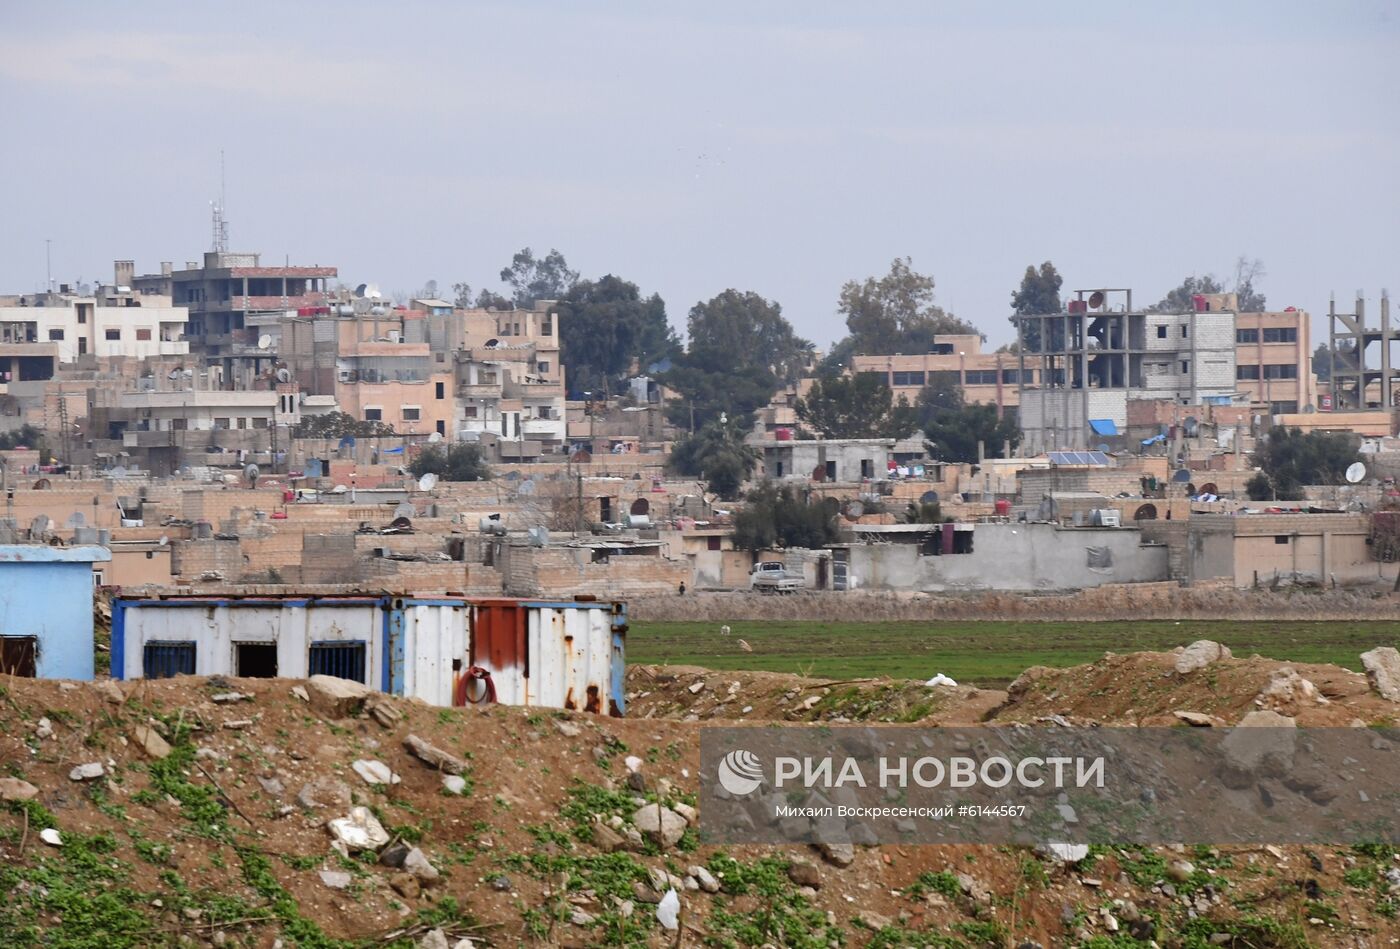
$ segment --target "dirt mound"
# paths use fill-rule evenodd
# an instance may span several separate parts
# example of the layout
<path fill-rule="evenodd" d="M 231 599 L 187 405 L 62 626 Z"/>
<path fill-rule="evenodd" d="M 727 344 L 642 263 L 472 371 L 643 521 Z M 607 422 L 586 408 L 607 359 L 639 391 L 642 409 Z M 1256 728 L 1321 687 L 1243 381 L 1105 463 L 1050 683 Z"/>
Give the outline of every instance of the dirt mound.
<path fill-rule="evenodd" d="M 822 722 L 835 724 L 860 722 L 951 724 L 976 724 L 1006 701 L 1006 692 L 955 685 L 929 686 L 916 681 L 881 678 L 829 680 L 774 673 L 743 671 L 717 671 L 695 666 L 632 665 L 627 671 L 629 717 L 682 719 L 689 722 L 734 719 L 756 721 Z"/>
<path fill-rule="evenodd" d="M 629 601 L 629 616 L 636 621 L 704 621 L 723 623 L 738 620 L 821 620 L 829 622 L 995 620 L 1014 621 L 1160 619 L 1256 620 L 1261 619 L 1391 619 L 1400 607 L 1400 597 L 1391 591 L 1389 582 L 1374 588 L 1327 590 L 1303 587 L 1251 590 L 1205 586 L 1184 588 L 1173 582 L 1110 585 L 1061 594 L 976 593 L 940 594 L 872 592 L 810 593 L 781 597 L 744 593 L 699 593 L 687 596 L 643 597 Z"/>
<path fill-rule="evenodd" d="M 990 720 L 997 722 L 1030 722 L 1057 715 L 1071 721 L 1144 726 L 1182 724 L 1181 712 L 1209 716 L 1216 725 L 1232 725 L 1255 709 L 1269 709 L 1294 718 L 1300 726 L 1395 725 L 1400 719 L 1400 705 L 1383 700 L 1371 690 L 1365 676 L 1333 665 L 1287 663 L 1260 657 L 1218 659 L 1191 671 L 1178 671 L 1179 651 L 1172 653 L 1109 654 L 1089 665 L 1058 669 L 1036 667 L 1028 670 L 1008 687 L 1009 700 Z"/>
<path fill-rule="evenodd" d="M 305 946 L 530 945 L 1017 946 L 1030 940 L 1045 946 L 1340 946 L 1389 944 L 1397 929 L 1400 858 L 1392 849 L 1096 848 L 1076 865 L 1014 847 L 860 847 L 830 863 L 808 847 L 702 846 L 694 829 L 699 728 L 714 705 L 780 720 L 818 696 L 798 717 L 876 721 L 914 713 L 932 723 L 1002 699 L 1000 694 L 893 682 L 815 683 L 784 676 L 655 667 L 631 670 L 634 716 L 624 720 L 495 706 L 450 710 L 383 696 L 327 695 L 300 681 L 185 678 L 125 684 L 0 680 L 0 893 L 0 942 L 7 946 Z M 1075 672 L 1058 699 L 1041 675 L 1002 712 L 1086 714 L 1093 706 L 1127 709 L 1129 686 L 1175 661 L 1165 656 L 1111 658 Z M 1216 679 L 1250 688 L 1263 679 L 1251 660 L 1224 661 Z M 663 930 L 655 904 L 670 887 L 680 895 L 680 932 Z M 1364 707 L 1339 693 L 1355 683 L 1296 666 L 1342 705 Z"/>

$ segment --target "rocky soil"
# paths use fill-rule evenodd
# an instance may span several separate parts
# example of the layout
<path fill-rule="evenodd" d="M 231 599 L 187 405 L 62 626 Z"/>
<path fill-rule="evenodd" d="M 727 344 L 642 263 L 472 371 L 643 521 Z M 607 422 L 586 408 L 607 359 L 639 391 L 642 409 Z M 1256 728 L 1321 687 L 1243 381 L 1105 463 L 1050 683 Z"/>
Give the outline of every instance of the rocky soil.
<path fill-rule="evenodd" d="M 1005 692 L 882 680 L 827 682 L 768 674 L 641 666 L 628 670 L 628 719 L 502 707 L 443 709 L 363 691 L 338 680 L 204 679 L 82 684 L 0 678 L 0 946 L 665 946 L 1203 947 L 1400 946 L 1400 852 L 1391 847 L 1103 847 L 1059 855 L 1014 847 L 714 847 L 701 845 L 695 829 L 699 725 L 710 721 L 807 722 L 1027 723 L 1056 728 L 1111 724 L 1231 724 L 1267 709 L 1306 725 L 1394 725 L 1400 704 L 1385 698 L 1387 654 L 1370 677 L 1340 669 L 1230 656 L 1215 644 L 1193 644 L 1174 653 L 1117 655 L 1071 670 L 1029 670 Z"/>

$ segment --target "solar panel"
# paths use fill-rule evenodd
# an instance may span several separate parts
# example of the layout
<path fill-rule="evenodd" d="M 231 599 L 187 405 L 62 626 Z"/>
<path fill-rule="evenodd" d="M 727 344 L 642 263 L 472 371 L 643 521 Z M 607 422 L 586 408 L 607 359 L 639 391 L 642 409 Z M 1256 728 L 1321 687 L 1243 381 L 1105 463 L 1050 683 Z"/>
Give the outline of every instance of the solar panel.
<path fill-rule="evenodd" d="M 1105 466 L 1109 463 L 1105 452 L 1094 450 L 1096 451 L 1052 451 L 1047 453 L 1051 463 L 1055 465 L 1076 466 Z"/>

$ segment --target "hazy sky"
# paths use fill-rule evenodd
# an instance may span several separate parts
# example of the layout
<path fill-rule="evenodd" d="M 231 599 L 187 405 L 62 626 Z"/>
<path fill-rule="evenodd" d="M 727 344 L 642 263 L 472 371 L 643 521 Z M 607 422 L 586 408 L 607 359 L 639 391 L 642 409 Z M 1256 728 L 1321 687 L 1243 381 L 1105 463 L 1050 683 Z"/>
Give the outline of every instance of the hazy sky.
<path fill-rule="evenodd" d="M 1400 285 L 1400 6 L 1393 3 L 717 3 L 164 3 L 0 3 L 0 110 L 7 143 L 1 152 L 0 293 L 41 287 L 49 238 L 56 281 L 110 279 L 113 258 L 134 257 L 139 272 L 197 257 L 210 246 L 209 201 L 219 193 L 219 149 L 225 150 L 232 249 L 262 251 L 265 262 L 337 264 L 343 281 L 412 292 L 429 279 L 488 287 L 519 247 L 558 248 L 588 277 L 614 272 L 662 294 L 678 329 L 692 304 L 731 286 L 777 299 L 798 330 L 824 347 L 844 333 L 834 305 L 843 281 L 883 272 L 895 255 L 936 276 L 939 302 L 1001 342 L 1009 337 L 1008 298 L 1027 264 L 1053 259 L 1071 287 L 1130 286 L 1150 302 L 1190 273 L 1226 273 L 1241 253 L 1264 259 L 1269 304 L 1325 312 L 1328 298 Z"/>

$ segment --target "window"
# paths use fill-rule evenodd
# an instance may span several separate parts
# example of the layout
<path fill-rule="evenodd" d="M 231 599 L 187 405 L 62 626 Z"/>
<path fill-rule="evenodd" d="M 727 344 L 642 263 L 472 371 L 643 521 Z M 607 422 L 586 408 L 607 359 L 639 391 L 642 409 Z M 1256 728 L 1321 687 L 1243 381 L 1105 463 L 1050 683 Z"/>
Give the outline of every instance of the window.
<path fill-rule="evenodd" d="M 892 373 L 892 382 L 893 386 L 923 386 L 925 383 L 925 371 L 896 371 Z"/>
<path fill-rule="evenodd" d="M 711 551 L 721 551 L 722 538 L 718 536 L 707 537 L 707 549 Z"/>
<path fill-rule="evenodd" d="M 143 677 L 148 679 L 172 677 L 179 675 L 194 675 L 196 667 L 196 643 L 192 641 L 153 641 L 145 644 L 143 651 Z"/>
<path fill-rule="evenodd" d="M 213 421 L 215 430 L 228 430 L 230 427 L 230 419 L 226 417 L 215 417 Z"/>
<path fill-rule="evenodd" d="M 269 423 L 267 418 L 259 416 L 251 418 L 251 427 L 255 429 L 266 429 Z"/>
<path fill-rule="evenodd" d="M 1165 339 L 1167 336 L 1167 327 L 1164 325 L 1160 325 L 1156 327 L 1157 333 L 1157 338 L 1161 339 Z"/>
<path fill-rule="evenodd" d="M 1258 328 L 1236 329 L 1236 340 L 1237 344 L 1242 344 L 1257 343 L 1259 340 L 1259 331 Z"/>
<path fill-rule="evenodd" d="M 152 331 L 148 328 L 136 328 L 136 339 L 139 341 L 150 341 L 152 338 Z"/>
<path fill-rule="evenodd" d="M 1263 329 L 1263 342 L 1268 343 L 1297 343 L 1297 331 L 1296 327 L 1276 327 Z"/>
<path fill-rule="evenodd" d="M 65 331 L 60 328 L 51 328 L 48 332 L 48 339 L 51 341 L 62 341 L 65 337 Z"/>
<path fill-rule="evenodd" d="M 1296 364 L 1271 364 L 1263 366 L 1263 378 L 1268 379 L 1298 379 L 1298 368 Z"/>
<path fill-rule="evenodd" d="M 1260 377 L 1260 367 L 1256 365 L 1237 364 L 1236 371 L 1236 376 L 1237 380 L 1258 380 Z"/>
<path fill-rule="evenodd" d="M 88 342 L 86 337 L 79 337 L 77 341 L 78 343 L 78 354 L 85 354 L 88 350 L 87 344 Z"/>
<path fill-rule="evenodd" d="M 478 418 L 478 406 L 466 406 L 464 409 L 464 418 Z"/>
<path fill-rule="evenodd" d="M 1275 401 L 1270 403 L 1270 412 L 1275 415 L 1282 414 L 1296 414 L 1298 411 L 1298 403 L 1295 399 L 1291 401 Z"/>
<path fill-rule="evenodd" d="M 435 383 L 435 399 L 440 400 L 445 399 L 445 385 L 442 381 Z"/>
<path fill-rule="evenodd" d="M 542 336 L 552 336 L 553 334 L 552 313 L 542 318 L 540 331 Z"/>
<path fill-rule="evenodd" d="M 1287 545 L 1290 541 L 1290 535 L 1274 535 L 1274 543 L 1277 545 Z"/>
<path fill-rule="evenodd" d="M 118 341 L 121 337 L 121 332 L 120 328 L 109 328 L 104 331 L 105 339 L 109 341 Z"/>
<path fill-rule="evenodd" d="M 538 373 L 545 374 L 550 371 L 550 363 L 546 360 L 538 360 L 536 367 Z"/>
<path fill-rule="evenodd" d="M 37 636 L 0 636 L 0 674 L 29 678 L 37 677 Z"/>
<path fill-rule="evenodd" d="M 435 430 L 440 435 L 446 435 L 446 423 L 442 420 L 437 420 L 435 424 Z"/>
<path fill-rule="evenodd" d="M 383 413 L 381 408 L 364 408 L 364 419 L 367 421 L 382 421 L 382 417 Z"/>
<path fill-rule="evenodd" d="M 404 406 L 402 409 L 402 419 L 405 421 L 417 421 L 421 420 L 421 408 L 417 406 Z"/>
<path fill-rule="evenodd" d="M 81 325 L 87 324 L 89 306 L 81 304 L 77 306 L 77 322 Z"/>
<path fill-rule="evenodd" d="M 889 375 L 882 371 L 860 371 L 855 375 L 866 377 L 875 377 L 881 382 L 887 385 L 889 384 Z"/>
<path fill-rule="evenodd" d="M 1017 384 L 1021 379 L 1021 370 L 1012 369 L 1002 370 L 1002 377 L 1003 383 L 1010 384 Z M 1024 371 L 1024 382 L 1028 384 L 1033 384 L 1033 371 L 1028 369 Z"/>
<path fill-rule="evenodd" d="M 234 643 L 235 655 L 235 677 L 276 678 L 278 668 L 276 643 L 259 643 Z"/>
<path fill-rule="evenodd" d="M 997 382 L 997 370 L 969 370 L 965 372 L 965 385 L 995 385 Z"/>
<path fill-rule="evenodd" d="M 347 641 L 343 642 L 314 642 L 310 644 L 308 660 L 308 675 L 326 675 L 362 683 L 366 683 L 366 644 L 362 641 Z"/>
<path fill-rule="evenodd" d="M 1188 337 L 1189 333 L 1189 327 L 1186 325 L 1181 325 L 1181 334 L 1182 338 Z"/>
<path fill-rule="evenodd" d="M 1189 361 L 1183 360 L 1180 364 L 1180 370 L 1182 374 L 1189 374 Z"/>

